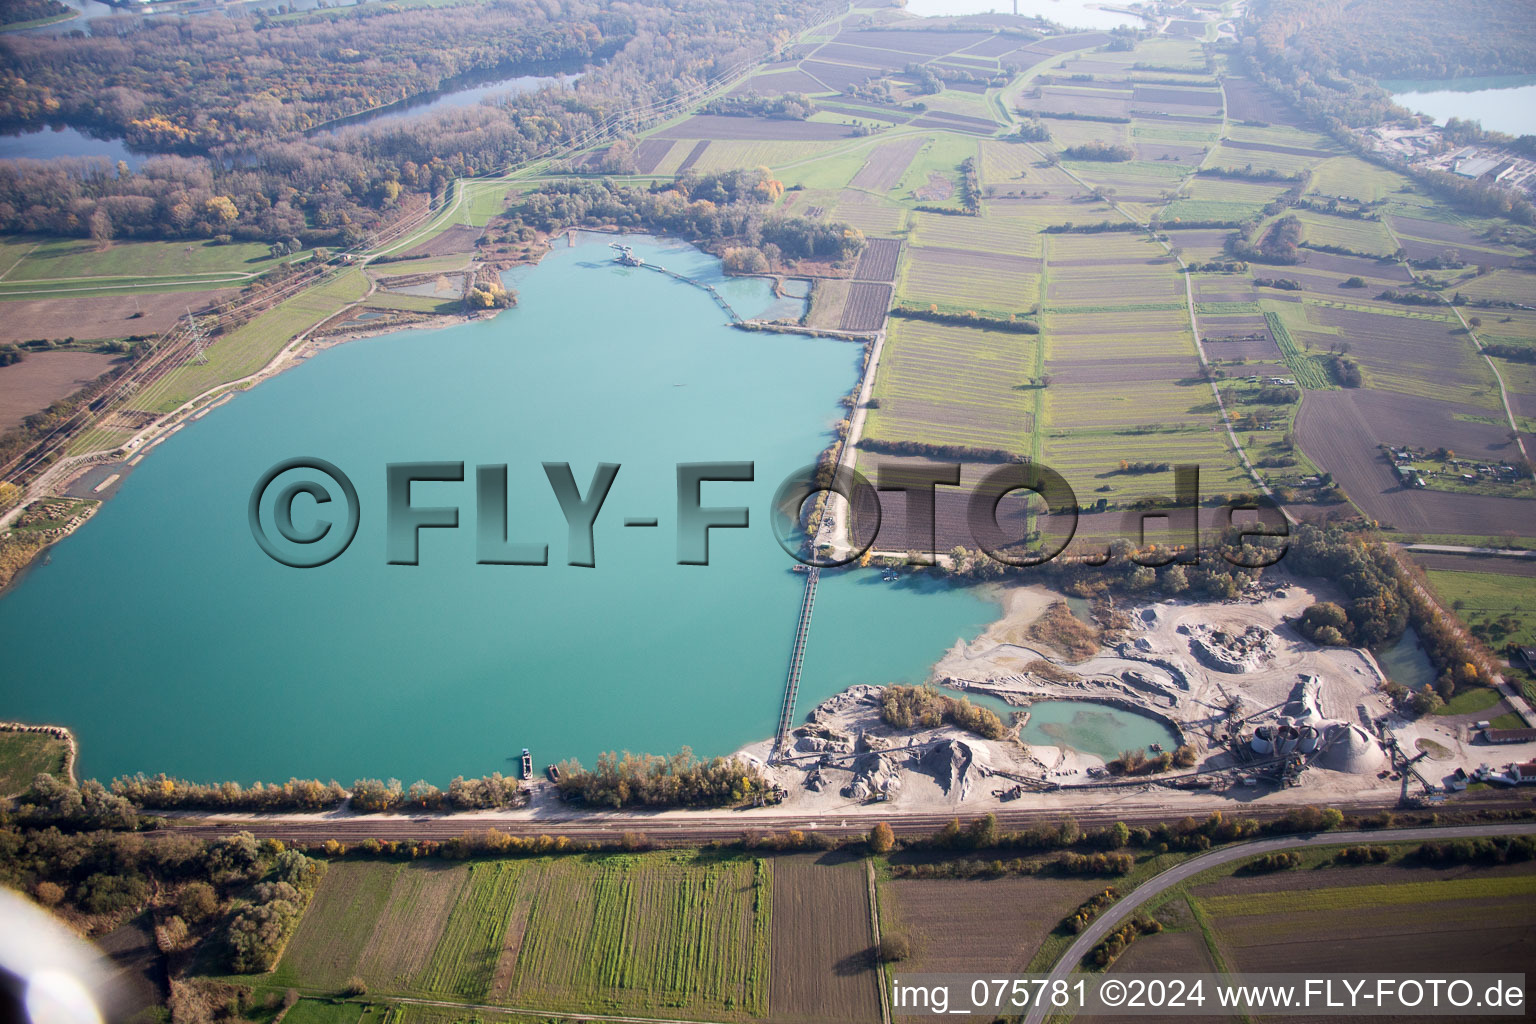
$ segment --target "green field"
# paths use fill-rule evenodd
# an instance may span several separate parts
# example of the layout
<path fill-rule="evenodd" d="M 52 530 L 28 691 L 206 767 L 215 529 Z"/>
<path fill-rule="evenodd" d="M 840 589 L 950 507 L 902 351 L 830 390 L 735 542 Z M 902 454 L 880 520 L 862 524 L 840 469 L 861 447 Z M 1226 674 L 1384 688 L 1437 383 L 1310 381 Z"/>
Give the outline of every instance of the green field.
<path fill-rule="evenodd" d="M 0 798 L 17 795 L 28 788 L 37 774 L 46 773 L 58 776 L 63 773 L 69 747 L 65 741 L 46 734 L 9 731 L 0 731 Z"/>
<path fill-rule="evenodd" d="M 100 278 L 125 279 L 211 277 L 226 279 L 259 274 L 277 263 L 263 243 L 233 243 L 221 245 L 205 241 L 177 242 L 116 242 L 102 252 L 92 242 L 74 238 L 36 240 L 12 239 L 1 259 L 8 258 L 17 246 L 24 247 L 25 255 L 4 276 L 4 282 L 98 283 Z"/>
<path fill-rule="evenodd" d="M 1495 899 L 1536 895 L 1536 873 L 1510 877 L 1491 877 L 1414 882 L 1401 881 L 1388 885 L 1333 886 L 1316 890 L 1287 890 L 1283 909 L 1288 914 L 1345 909 L 1367 911 L 1373 908 L 1474 898 Z M 1274 893 L 1205 896 L 1201 901 L 1210 912 L 1218 916 L 1231 916 L 1275 913 L 1277 909 Z"/>
<path fill-rule="evenodd" d="M 189 399 L 219 385 L 256 373 L 297 337 L 362 297 L 368 290 L 367 279 L 359 269 L 344 272 L 328 282 L 297 295 L 220 338 L 209 347 L 207 363 L 185 365 L 151 388 L 136 404 L 161 412 L 173 410 Z"/>
<path fill-rule="evenodd" d="M 1536 578 L 1528 576 L 1502 575 L 1489 572 L 1467 572 L 1430 569 L 1425 572 L 1434 591 L 1484 642 L 1497 649 L 1511 642 L 1524 646 L 1536 645 Z"/>
<path fill-rule="evenodd" d="M 343 861 L 332 864 L 282 960 L 265 984 L 311 995 L 336 994 L 355 976 L 366 982 L 370 998 L 393 995 L 464 1002 L 663 1015 L 664 1010 L 705 1017 L 761 1016 L 767 1009 L 773 871 L 765 860 L 690 852 L 474 861 L 468 863 Z"/>

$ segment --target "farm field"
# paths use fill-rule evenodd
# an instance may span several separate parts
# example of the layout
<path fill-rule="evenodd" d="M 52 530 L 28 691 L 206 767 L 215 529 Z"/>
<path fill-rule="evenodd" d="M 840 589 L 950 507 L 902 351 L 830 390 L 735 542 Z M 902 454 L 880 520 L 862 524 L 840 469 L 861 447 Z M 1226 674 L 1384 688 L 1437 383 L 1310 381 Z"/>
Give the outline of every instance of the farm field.
<path fill-rule="evenodd" d="M 921 972 L 1022 972 L 1044 939 L 1085 900 L 1105 887 L 1102 879 L 1023 877 L 986 880 L 940 879 L 888 879 L 881 884 L 882 929 L 907 933 L 914 948 L 910 970 Z"/>
<path fill-rule="evenodd" d="M 238 294 L 235 288 L 217 287 L 201 290 L 155 291 L 115 291 L 112 295 L 93 292 L 82 295 L 57 294 L 53 297 L 15 298 L 1 292 L 0 344 L 43 338 L 73 337 L 80 340 L 122 339 L 137 335 L 157 335 L 168 329 L 190 309 L 195 311 L 224 301 Z"/>
<path fill-rule="evenodd" d="M 1435 946 L 1443 970 L 1520 970 L 1536 950 L 1536 930 L 1529 925 L 1536 908 L 1536 877 L 1529 865 L 1444 871 L 1391 865 L 1367 868 L 1311 870 L 1306 889 L 1298 889 L 1294 874 L 1230 878 L 1190 890 L 1207 921 L 1214 943 L 1232 970 L 1302 971 L 1328 969 L 1329 965 L 1348 962 L 1354 970 L 1389 972 L 1429 942 Z"/>
<path fill-rule="evenodd" d="M 850 285 L 848 298 L 839 325 L 842 330 L 853 331 L 877 331 L 884 324 L 891 300 L 891 286 L 883 283 L 856 281 Z"/>
<path fill-rule="evenodd" d="M 278 264 L 264 243 L 231 243 L 223 246 L 210 242 L 117 242 L 103 250 L 90 241 L 73 238 L 32 240 L 22 256 L 5 274 L 4 283 L 80 281 L 89 284 L 95 279 L 125 279 L 211 277 L 226 279 L 253 276 Z M 17 244 L 29 241 L 18 238 Z"/>
<path fill-rule="evenodd" d="M 1030 379 L 1038 374 L 1039 336 L 934 323 L 895 317 L 890 321 L 887 339 L 876 376 L 872 395 L 879 405 L 870 409 L 864 436 L 875 441 L 912 441 L 1000 449 L 1022 453 L 1031 450 L 1038 391 L 1029 386 Z"/>
<path fill-rule="evenodd" d="M 1492 649 L 1499 650 L 1508 642 L 1523 646 L 1536 646 L 1536 576 L 1528 571 L 1524 574 L 1504 574 L 1498 571 L 1503 563 L 1452 557 L 1415 555 L 1416 560 L 1425 561 L 1427 579 L 1437 597 Z M 1489 571 L 1478 572 L 1436 568 L 1449 562 L 1458 562 L 1486 566 Z M 1516 564 L 1510 568 L 1517 571 L 1529 568 Z"/>
<path fill-rule="evenodd" d="M 759 1018 L 768 1014 L 769 958 L 774 896 L 773 866 L 761 859 L 712 856 L 693 852 L 479 861 L 460 864 L 341 861 L 331 865 L 269 985 L 315 995 L 337 992 L 353 977 L 363 978 L 371 994 L 623 1013 L 675 1011 L 728 1019 Z"/>
<path fill-rule="evenodd" d="M 772 961 L 768 1003 L 771 1020 L 785 1024 L 819 1024 L 824 1021 L 877 1021 L 880 1017 L 879 977 L 869 954 L 873 944 L 864 862 L 830 854 L 783 856 L 773 859 Z"/>
<path fill-rule="evenodd" d="M 6 430 L 21 423 L 26 417 L 42 411 L 54 402 L 69 396 L 110 369 L 117 357 L 101 353 L 57 351 L 53 352 L 31 352 L 20 362 L 0 368 L 0 430 Z"/>
<path fill-rule="evenodd" d="M 1024 257 L 1001 256 L 939 247 L 916 246 L 911 249 L 901 284 L 901 297 L 920 306 L 935 302 L 945 307 L 964 306 L 1005 314 L 1029 312 L 1040 300 L 1040 261 Z"/>

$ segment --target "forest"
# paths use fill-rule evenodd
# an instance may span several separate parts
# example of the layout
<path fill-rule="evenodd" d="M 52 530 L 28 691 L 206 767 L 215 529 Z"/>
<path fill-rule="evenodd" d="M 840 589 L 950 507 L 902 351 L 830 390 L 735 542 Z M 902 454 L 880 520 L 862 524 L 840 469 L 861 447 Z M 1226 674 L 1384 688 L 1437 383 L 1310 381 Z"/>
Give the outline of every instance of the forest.
<path fill-rule="evenodd" d="M 768 53 L 818 13 L 809 0 L 669 0 L 664 4 L 633 5 L 613 0 L 494 0 L 490 3 L 405 10 L 367 5 L 291 21 L 260 18 L 119 19 L 92 21 L 90 33 L 0 38 L 0 128 L 64 124 L 176 154 L 150 159 L 137 173 L 101 160 L 0 161 L 0 231 L 131 238 L 232 238 L 273 242 L 296 238 L 306 245 L 356 245 L 414 193 L 441 198 L 453 178 L 487 173 L 561 150 L 602 124 L 618 136 L 647 125 L 654 105 Z M 430 91 L 459 74 L 496 68 L 527 70 L 582 65 L 588 69 L 573 83 L 402 119 L 305 133 L 332 120 Z"/>
<path fill-rule="evenodd" d="M 707 175 L 685 174 L 679 179 L 646 186 L 625 186 L 606 179 L 551 181 L 528 193 L 490 229 L 514 238 L 527 226 L 549 233 L 568 226 L 608 226 L 674 235 L 716 250 L 726 240 L 735 248 L 758 250 L 768 267 L 778 268 L 782 260 L 817 259 L 843 262 L 857 255 L 866 243 L 863 234 L 848 224 L 799 217 L 769 216 L 768 205 L 782 193 L 783 185 L 761 168 Z"/>

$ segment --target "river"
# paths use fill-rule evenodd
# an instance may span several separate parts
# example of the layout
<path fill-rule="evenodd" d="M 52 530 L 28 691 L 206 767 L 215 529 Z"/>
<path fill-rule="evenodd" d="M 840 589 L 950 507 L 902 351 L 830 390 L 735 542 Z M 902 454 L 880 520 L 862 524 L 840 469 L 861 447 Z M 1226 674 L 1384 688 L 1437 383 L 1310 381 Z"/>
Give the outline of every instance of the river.
<path fill-rule="evenodd" d="M 512 770 L 524 745 L 542 762 L 608 750 L 726 752 L 773 733 L 803 581 L 767 530 L 768 501 L 779 481 L 825 446 L 860 363 L 860 348 L 844 341 L 732 331 L 705 292 L 644 269 L 618 269 L 596 237 L 508 276 L 522 303 L 501 316 L 436 330 L 401 332 L 335 347 L 235 398 L 165 441 L 129 476 L 116 497 L 0 602 L 0 717 L 67 724 L 80 736 L 83 776 L 162 771 L 202 780 L 388 777 L 446 783 L 453 775 Z M 945 648 L 978 632 L 998 611 L 974 592 L 931 583 L 883 584 L 874 571 L 829 576 L 820 591 L 800 696 L 800 710 L 854 682 L 922 681 Z M 362 511 L 359 533 L 348 552 L 320 569 L 290 569 L 262 555 L 250 532 L 245 507 L 256 479 L 278 460 L 309 454 L 332 461 L 355 480 Z M 464 460 L 467 482 L 416 484 L 414 504 L 459 506 L 461 528 L 422 530 L 420 566 L 386 565 L 383 507 L 386 462 Z M 755 461 L 755 482 L 704 484 L 704 505 L 749 507 L 750 527 L 711 531 L 709 566 L 677 566 L 675 464 L 708 460 Z M 508 462 L 512 538 L 549 542 L 549 567 L 476 565 L 474 466 Z M 539 463 L 567 460 L 584 494 L 597 461 L 622 464 L 596 527 L 596 568 L 568 567 L 565 524 Z M 724 280 L 717 262 L 696 250 L 640 240 L 640 255 L 713 280 L 745 316 L 772 302 L 762 280 Z M 657 516 L 659 529 L 624 528 L 625 517 Z M 295 513 L 301 527 L 315 517 L 313 503 Z"/>
<path fill-rule="evenodd" d="M 1431 116 L 1440 125 L 1451 117 L 1478 121 L 1486 129 L 1515 135 L 1536 134 L 1536 75 L 1475 77 L 1444 80 L 1383 80 L 1379 84 L 1391 94 L 1396 102 L 1411 110 Z"/>

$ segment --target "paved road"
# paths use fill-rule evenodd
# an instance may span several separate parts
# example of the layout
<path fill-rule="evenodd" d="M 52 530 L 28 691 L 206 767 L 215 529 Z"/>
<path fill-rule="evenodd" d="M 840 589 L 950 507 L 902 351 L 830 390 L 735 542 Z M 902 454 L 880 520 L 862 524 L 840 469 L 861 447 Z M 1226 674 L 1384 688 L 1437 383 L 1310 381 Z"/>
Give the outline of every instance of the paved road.
<path fill-rule="evenodd" d="M 1356 843 L 1380 843 L 1384 841 L 1417 841 L 1530 834 L 1536 827 L 1530 823 L 1496 825 L 1433 827 L 1328 833 L 1259 840 L 1219 849 L 1194 857 L 1152 878 L 1110 907 L 1085 929 L 1065 952 L 1050 973 L 1049 979 L 1065 981 L 1093 947 L 1149 900 L 1177 884 L 1207 869 L 1271 852 L 1298 848 Z M 1043 1024 L 1048 1008 L 1036 1007 L 1025 1017 L 1025 1024 Z"/>

